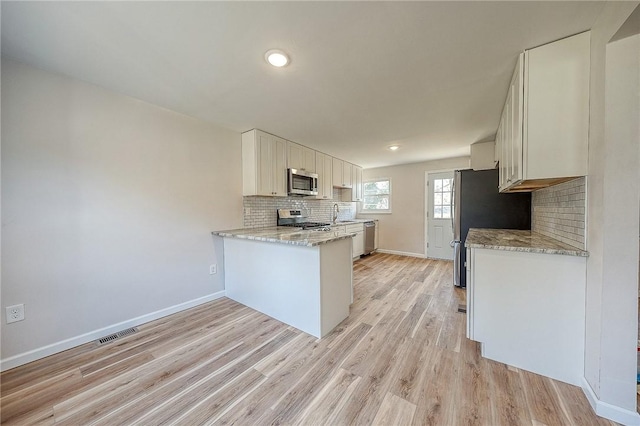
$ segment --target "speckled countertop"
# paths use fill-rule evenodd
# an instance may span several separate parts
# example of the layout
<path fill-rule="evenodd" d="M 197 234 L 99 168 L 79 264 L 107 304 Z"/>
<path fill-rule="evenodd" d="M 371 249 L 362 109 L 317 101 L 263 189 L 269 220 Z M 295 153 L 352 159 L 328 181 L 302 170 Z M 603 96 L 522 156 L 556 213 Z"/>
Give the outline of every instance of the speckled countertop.
<path fill-rule="evenodd" d="M 252 240 L 310 247 L 343 239 L 351 238 L 357 234 L 337 231 L 322 231 L 302 230 L 301 228 L 281 227 L 254 228 L 247 228 L 212 232 L 213 235 L 219 236 Z"/>
<path fill-rule="evenodd" d="M 470 229 L 466 239 L 465 246 L 469 248 L 483 248 L 499 250 L 538 253 L 566 255 L 588 257 L 588 252 L 574 247 L 554 239 L 532 231 L 496 229 Z"/>

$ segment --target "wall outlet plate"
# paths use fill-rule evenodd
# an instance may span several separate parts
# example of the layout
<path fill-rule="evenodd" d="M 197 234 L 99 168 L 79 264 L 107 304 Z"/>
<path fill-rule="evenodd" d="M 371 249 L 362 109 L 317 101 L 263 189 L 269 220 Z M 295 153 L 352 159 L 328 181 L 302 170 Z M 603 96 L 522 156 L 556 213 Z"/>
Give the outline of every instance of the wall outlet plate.
<path fill-rule="evenodd" d="M 19 304 L 6 307 L 6 320 L 8 324 L 11 323 L 20 321 L 24 320 L 24 304 Z"/>
<path fill-rule="evenodd" d="M 216 264 L 212 264 L 210 265 L 210 269 L 209 271 L 210 275 L 216 274 L 217 272 L 217 266 Z"/>

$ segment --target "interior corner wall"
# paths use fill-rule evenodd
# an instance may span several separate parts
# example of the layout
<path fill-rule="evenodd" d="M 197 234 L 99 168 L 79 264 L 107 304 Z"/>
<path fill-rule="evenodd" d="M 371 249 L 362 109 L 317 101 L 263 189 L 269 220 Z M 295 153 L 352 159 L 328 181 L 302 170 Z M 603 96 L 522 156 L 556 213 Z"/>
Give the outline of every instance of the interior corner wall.
<path fill-rule="evenodd" d="M 609 51 L 608 42 L 636 7 L 639 2 L 607 2 L 591 31 L 591 76 L 590 99 L 589 164 L 587 196 L 587 249 L 589 253 L 587 264 L 586 336 L 585 345 L 585 378 L 596 399 L 596 412 L 621 422 L 637 422 L 635 387 L 635 347 L 637 336 L 637 285 L 639 192 L 640 188 L 638 141 L 638 78 L 619 68 L 624 61 L 614 49 Z M 613 80 L 625 78 L 622 88 Z M 637 49 L 631 60 L 638 61 Z"/>
<path fill-rule="evenodd" d="M 392 213 L 388 214 L 365 214 L 362 210 L 358 211 L 358 217 L 379 219 L 379 249 L 394 252 L 422 257 L 426 256 L 425 249 L 425 172 L 432 171 L 463 169 L 469 168 L 470 157 L 457 157 L 453 158 L 409 164 L 367 169 L 363 170 L 363 180 L 379 178 L 390 178 L 392 189 L 391 201 Z"/>
<path fill-rule="evenodd" d="M 61 75 L 51 73 L 2 58 L 1 150 L 2 196 L 2 273 L 1 305 L 25 304 L 25 321 L 8 324 L 1 320 L 1 357 L 4 368 L 90 337 L 92 332 L 205 299 L 223 291 L 221 274 L 209 275 L 209 266 L 218 257 L 210 231 L 242 226 L 241 134 Z"/>

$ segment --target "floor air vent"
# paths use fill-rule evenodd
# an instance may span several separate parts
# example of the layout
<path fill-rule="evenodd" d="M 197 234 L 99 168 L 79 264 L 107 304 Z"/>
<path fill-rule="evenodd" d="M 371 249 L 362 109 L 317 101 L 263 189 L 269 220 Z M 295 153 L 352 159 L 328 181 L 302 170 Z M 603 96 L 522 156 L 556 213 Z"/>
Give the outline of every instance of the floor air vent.
<path fill-rule="evenodd" d="M 98 345 L 100 345 L 105 344 L 126 336 L 138 332 L 137 328 L 133 327 L 132 327 L 110 335 L 104 337 L 97 340 Z"/>

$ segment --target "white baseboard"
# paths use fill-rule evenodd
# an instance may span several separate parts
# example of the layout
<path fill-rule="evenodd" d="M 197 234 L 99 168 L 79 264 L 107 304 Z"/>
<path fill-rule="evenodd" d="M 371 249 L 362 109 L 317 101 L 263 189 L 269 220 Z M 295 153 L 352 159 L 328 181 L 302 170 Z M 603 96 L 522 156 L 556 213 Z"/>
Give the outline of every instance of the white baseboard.
<path fill-rule="evenodd" d="M 592 388 L 584 377 L 582 380 L 582 389 L 590 404 L 595 413 L 599 416 L 627 426 L 640 426 L 640 415 L 635 411 L 628 410 L 599 400 Z"/>
<path fill-rule="evenodd" d="M 127 328 L 133 327 L 176 313 L 225 296 L 225 290 L 185 302 L 109 326 L 58 342 L 48 345 L 4 359 L 0 361 L 0 371 L 8 370 L 19 366 L 54 354 L 92 341 Z"/>
<path fill-rule="evenodd" d="M 391 254 L 405 256 L 421 258 L 425 258 L 425 255 L 420 253 L 416 253 L 400 251 L 381 249 L 376 249 L 376 252 L 388 254 Z"/>

